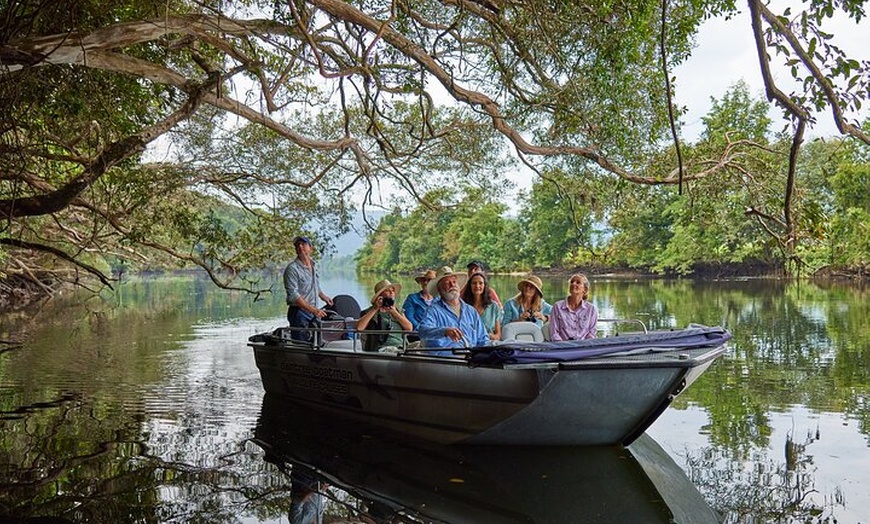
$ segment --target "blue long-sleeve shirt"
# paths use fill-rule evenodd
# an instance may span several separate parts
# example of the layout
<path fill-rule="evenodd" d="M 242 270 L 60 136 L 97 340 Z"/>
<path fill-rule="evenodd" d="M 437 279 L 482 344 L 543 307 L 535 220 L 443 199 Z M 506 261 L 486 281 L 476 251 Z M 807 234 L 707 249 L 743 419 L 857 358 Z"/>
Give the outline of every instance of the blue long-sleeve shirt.
<path fill-rule="evenodd" d="M 414 329 L 416 331 L 430 305 L 424 300 L 419 291 L 418 293 L 409 294 L 402 306 L 403 311 L 405 315 L 411 323 Z"/>
<path fill-rule="evenodd" d="M 429 307 L 418 328 L 422 343 L 422 347 L 449 348 L 458 348 L 482 346 L 489 345 L 490 339 L 478 313 L 473 307 L 464 302 L 460 301 L 460 313 L 459 318 L 450 306 L 443 302 L 441 298 L 436 298 Z M 445 335 L 445 328 L 454 327 L 462 331 L 464 338 L 456 342 Z M 431 353 L 438 355 L 451 355 L 449 351 Z"/>

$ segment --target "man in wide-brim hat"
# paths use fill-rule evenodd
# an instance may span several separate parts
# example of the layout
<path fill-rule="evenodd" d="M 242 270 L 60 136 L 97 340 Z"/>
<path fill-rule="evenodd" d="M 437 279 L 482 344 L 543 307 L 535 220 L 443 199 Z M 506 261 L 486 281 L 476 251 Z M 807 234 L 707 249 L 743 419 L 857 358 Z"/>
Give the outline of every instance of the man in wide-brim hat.
<path fill-rule="evenodd" d="M 418 328 L 423 347 L 448 348 L 457 348 L 483 346 L 488 345 L 490 340 L 478 313 L 473 307 L 460 300 L 461 285 L 465 282 L 466 274 L 454 272 L 449 266 L 442 266 L 436 273 L 435 277 L 429 284 L 429 292 L 438 296 L 432 302 Z M 436 351 L 431 354 L 450 356 L 452 351 Z"/>
<path fill-rule="evenodd" d="M 435 278 L 436 274 L 434 270 L 428 269 L 416 273 L 414 280 L 422 287 L 419 292 L 409 294 L 402 306 L 403 311 L 415 330 L 418 328 L 420 322 L 434 298 L 428 288 L 429 283 Z"/>
<path fill-rule="evenodd" d="M 443 266 L 437 270 L 434 278 L 429 283 L 429 292 L 436 296 L 440 295 L 438 288 L 443 280 L 452 278 L 455 279 L 460 289 L 465 283 L 467 278 L 465 274 L 460 272 L 455 272 L 448 266 Z"/>

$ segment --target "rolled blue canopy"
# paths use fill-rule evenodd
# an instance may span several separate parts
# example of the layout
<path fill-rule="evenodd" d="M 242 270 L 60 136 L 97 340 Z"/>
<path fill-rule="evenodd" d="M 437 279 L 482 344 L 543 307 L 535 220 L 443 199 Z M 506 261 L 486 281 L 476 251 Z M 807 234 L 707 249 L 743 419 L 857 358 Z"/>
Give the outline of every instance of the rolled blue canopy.
<path fill-rule="evenodd" d="M 624 352 L 663 351 L 720 346 L 732 338 L 731 333 L 721 327 L 695 327 L 680 330 L 652 332 L 632 335 L 581 340 L 530 343 L 512 342 L 494 346 L 471 348 L 470 364 L 475 365 L 496 365 L 553 362 L 566 362 Z"/>

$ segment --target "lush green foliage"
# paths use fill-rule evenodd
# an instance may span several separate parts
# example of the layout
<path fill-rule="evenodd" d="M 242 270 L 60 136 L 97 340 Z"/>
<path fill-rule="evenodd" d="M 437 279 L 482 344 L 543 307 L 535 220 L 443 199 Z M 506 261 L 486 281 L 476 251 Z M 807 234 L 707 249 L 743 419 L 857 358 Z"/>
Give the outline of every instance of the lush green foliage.
<path fill-rule="evenodd" d="M 290 256 L 288 239 L 299 232 L 315 233 L 321 245 L 347 229 L 349 215 L 359 208 L 397 209 L 362 258 L 374 266 L 405 268 L 474 256 L 506 268 L 573 263 L 625 264 L 686 273 L 696 264 L 724 264 L 755 259 L 801 268 L 819 252 L 815 244 L 826 238 L 831 262 L 863 264 L 866 207 L 851 196 L 867 182 L 860 158 L 851 159 L 825 182 L 831 201 L 808 198 L 795 170 L 804 125 L 829 110 L 843 134 L 870 143 L 853 118 L 867 98 L 867 64 L 845 54 L 822 28 L 837 13 L 861 22 L 865 2 L 813 0 L 775 14 L 759 0 L 748 0 L 763 72 L 777 59 L 802 85 L 786 96 L 769 73 L 765 78 L 768 95 L 785 111 L 792 134 L 769 139 L 766 113 L 739 88 L 715 104 L 700 142 L 679 148 L 674 143 L 682 109 L 673 105 L 672 72 L 689 54 L 704 20 L 736 12 L 733 0 L 698 0 L 602 2 L 476 1 L 373 2 L 340 0 L 191 2 L 21 0 L 0 4 L 0 246 L 0 270 L 35 282 L 50 272 L 80 283 L 82 271 L 109 285 L 107 269 L 174 264 L 204 268 L 219 286 L 253 289 L 247 274 Z M 519 160 L 541 176 L 519 205 L 517 220 L 504 218 L 504 173 Z M 683 198 L 659 186 L 684 187 Z M 394 232 L 408 227 L 421 237 Z"/>
<path fill-rule="evenodd" d="M 491 197 L 474 191 L 447 212 L 433 213 L 420 208 L 407 212 L 396 209 L 371 236 L 358 259 L 361 266 L 377 271 L 408 270 L 481 258 L 497 269 L 508 270 L 523 268 L 581 265 L 634 268 L 665 273 L 688 274 L 699 268 L 748 267 L 816 269 L 826 265 L 864 267 L 870 262 L 867 228 L 870 205 L 870 167 L 864 147 L 849 139 L 818 140 L 808 145 L 798 165 L 799 192 L 793 197 L 797 249 L 789 250 L 781 241 L 787 230 L 784 219 L 775 215 L 783 206 L 789 144 L 786 138 L 769 139 L 771 122 L 767 115 L 768 105 L 751 97 L 745 84 L 739 83 L 714 104 L 705 119 L 705 129 L 699 140 L 684 149 L 688 158 L 702 157 L 716 150 L 732 150 L 734 158 L 718 177 L 706 178 L 685 184 L 683 196 L 672 186 L 647 186 L 613 183 L 612 178 L 565 168 L 544 173 L 519 204 L 518 215 L 508 218 Z M 666 163 L 673 150 L 662 151 L 659 159 Z"/>

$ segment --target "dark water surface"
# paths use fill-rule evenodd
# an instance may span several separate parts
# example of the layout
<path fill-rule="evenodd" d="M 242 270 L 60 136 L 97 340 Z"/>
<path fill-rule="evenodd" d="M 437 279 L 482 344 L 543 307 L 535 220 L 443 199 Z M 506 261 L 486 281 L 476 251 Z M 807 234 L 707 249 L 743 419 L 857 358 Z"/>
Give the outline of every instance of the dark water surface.
<path fill-rule="evenodd" d="M 283 292 L 254 303 L 248 296 L 217 290 L 204 279 L 166 279 L 129 281 L 101 299 L 73 295 L 56 300 L 35 313 L 0 317 L 0 341 L 26 341 L 21 345 L 0 344 L 0 518 L 51 516 L 62 522 L 288 522 L 293 508 L 323 506 L 325 522 L 702 522 L 703 507 L 713 508 L 724 522 L 870 522 L 870 302 L 866 288 L 757 280 L 712 282 L 593 280 L 592 298 L 603 317 L 639 318 L 651 328 L 682 326 L 690 322 L 727 326 L 735 335 L 726 353 L 648 430 L 648 438 L 628 450 L 568 448 L 533 450 L 443 447 L 417 444 L 372 432 L 355 432 L 314 414 L 290 412 L 264 396 L 246 338 L 284 323 Z M 350 293 L 366 303 L 374 280 L 333 276 L 324 283 L 329 294 Z M 544 280 L 551 303 L 567 291 L 563 279 Z M 503 300 L 515 293 L 515 278 L 492 279 Z M 313 494 L 299 491 L 301 484 L 314 488 Z M 404 279 L 403 295 L 415 287 Z"/>

